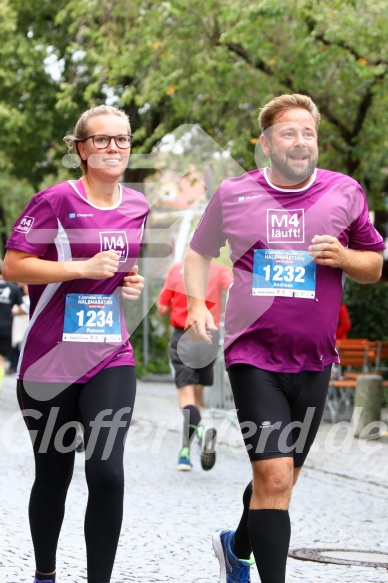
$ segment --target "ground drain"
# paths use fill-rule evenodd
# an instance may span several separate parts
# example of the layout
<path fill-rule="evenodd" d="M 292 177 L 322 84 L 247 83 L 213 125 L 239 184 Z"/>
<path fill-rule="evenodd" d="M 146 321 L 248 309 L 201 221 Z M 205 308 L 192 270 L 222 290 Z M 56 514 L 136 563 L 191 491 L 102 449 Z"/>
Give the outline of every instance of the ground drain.
<path fill-rule="evenodd" d="M 370 567 L 384 567 L 388 569 L 388 554 L 376 551 L 366 551 L 343 549 L 323 549 L 302 548 L 298 549 L 294 549 L 289 551 L 289 556 L 295 559 L 310 561 L 347 565 L 352 565 Z"/>

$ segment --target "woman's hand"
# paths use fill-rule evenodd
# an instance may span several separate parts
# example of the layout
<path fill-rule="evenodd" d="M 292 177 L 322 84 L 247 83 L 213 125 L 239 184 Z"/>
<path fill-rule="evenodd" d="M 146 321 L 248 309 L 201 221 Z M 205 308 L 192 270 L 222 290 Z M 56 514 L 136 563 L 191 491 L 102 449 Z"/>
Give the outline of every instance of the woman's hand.
<path fill-rule="evenodd" d="M 144 277 L 138 274 L 138 266 L 134 265 L 131 272 L 123 278 L 122 295 L 124 299 L 129 300 L 135 300 L 139 298 L 141 294 L 144 287 Z"/>
<path fill-rule="evenodd" d="M 83 278 L 88 279 L 107 279 L 113 277 L 119 269 L 120 252 L 112 250 L 101 252 L 89 259 L 84 261 L 66 262 L 65 265 L 69 271 L 76 270 L 80 270 Z"/>

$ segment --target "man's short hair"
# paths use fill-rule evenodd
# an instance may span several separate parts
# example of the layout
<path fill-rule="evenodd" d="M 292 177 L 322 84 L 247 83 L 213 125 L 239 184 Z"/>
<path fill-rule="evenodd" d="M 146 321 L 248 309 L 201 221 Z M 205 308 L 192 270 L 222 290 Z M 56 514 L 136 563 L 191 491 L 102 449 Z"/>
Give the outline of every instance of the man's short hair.
<path fill-rule="evenodd" d="M 320 122 L 320 114 L 318 108 L 309 96 L 301 94 L 285 94 L 275 98 L 266 104 L 260 111 L 258 119 L 261 131 L 264 132 L 273 125 L 277 116 L 292 108 L 302 108 L 307 110 L 312 116 L 317 130 Z"/>

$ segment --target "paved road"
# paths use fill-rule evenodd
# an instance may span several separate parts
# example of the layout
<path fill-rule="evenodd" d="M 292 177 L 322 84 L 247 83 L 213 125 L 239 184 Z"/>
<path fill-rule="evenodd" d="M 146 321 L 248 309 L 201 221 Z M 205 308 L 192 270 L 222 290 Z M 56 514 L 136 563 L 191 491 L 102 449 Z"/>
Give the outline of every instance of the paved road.
<path fill-rule="evenodd" d="M 125 453 L 126 479 L 126 497 L 124 521 L 112 583 L 215 583 L 219 582 L 218 563 L 212 552 L 210 538 L 212 531 L 219 526 L 235 526 L 240 516 L 242 490 L 250 478 L 250 470 L 238 431 L 233 425 L 234 417 L 214 419 L 222 439 L 217 451 L 217 464 L 211 472 L 202 472 L 198 458 L 193 455 L 194 467 L 193 472 L 176 472 L 175 466 L 179 445 L 180 417 L 172 384 L 140 383 L 134 422 L 130 430 Z M 291 547 L 372 550 L 388 554 L 388 442 L 361 442 L 348 437 L 346 424 L 342 429 L 326 424 L 321 427 L 314 451 L 310 455 L 293 496 L 291 514 L 293 529 Z M 33 559 L 27 520 L 27 506 L 33 471 L 33 463 L 27 434 L 19 417 L 14 391 L 15 379 L 6 377 L 0 407 L 0 583 L 32 583 Z M 85 553 L 82 522 L 86 498 L 82 453 L 77 455 L 74 477 L 69 492 L 66 515 L 59 546 L 58 561 L 58 583 L 85 582 Z M 384 568 L 336 565 L 289 559 L 287 583 L 388 583 L 388 571 Z M 259 583 L 257 571 L 252 569 L 252 583 Z"/>

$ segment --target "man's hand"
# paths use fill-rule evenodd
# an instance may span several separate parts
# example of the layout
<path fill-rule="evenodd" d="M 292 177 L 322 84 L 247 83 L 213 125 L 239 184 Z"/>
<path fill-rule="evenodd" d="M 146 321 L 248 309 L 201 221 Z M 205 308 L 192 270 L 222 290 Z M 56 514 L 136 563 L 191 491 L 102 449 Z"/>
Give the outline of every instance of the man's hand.
<path fill-rule="evenodd" d="M 134 265 L 131 272 L 123 278 L 122 295 L 124 299 L 129 300 L 137 300 L 140 296 L 144 287 L 144 277 L 138 274 L 138 266 Z"/>
<path fill-rule="evenodd" d="M 312 240 L 312 244 L 308 248 L 309 253 L 313 257 L 316 264 L 342 269 L 348 275 L 360 283 L 375 283 L 380 279 L 382 272 L 383 256 L 381 251 L 358 250 L 346 248 L 339 242 L 337 238 L 327 235 L 315 235 Z"/>
<path fill-rule="evenodd" d="M 327 235 L 323 235 L 321 236 L 317 235 L 312 238 L 311 244 L 308 248 L 310 255 L 314 258 L 314 262 L 320 265 L 342 268 L 343 270 L 346 263 L 348 249 L 343 246 L 338 240 L 337 238 Z"/>
<path fill-rule="evenodd" d="M 205 302 L 198 302 L 198 304 L 189 309 L 188 317 L 185 326 L 185 330 L 192 341 L 203 342 L 210 344 L 212 344 L 211 332 L 219 329 L 215 326 L 212 314 L 207 308 Z"/>

